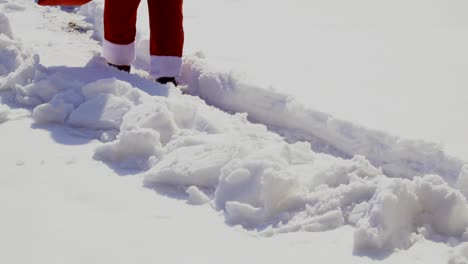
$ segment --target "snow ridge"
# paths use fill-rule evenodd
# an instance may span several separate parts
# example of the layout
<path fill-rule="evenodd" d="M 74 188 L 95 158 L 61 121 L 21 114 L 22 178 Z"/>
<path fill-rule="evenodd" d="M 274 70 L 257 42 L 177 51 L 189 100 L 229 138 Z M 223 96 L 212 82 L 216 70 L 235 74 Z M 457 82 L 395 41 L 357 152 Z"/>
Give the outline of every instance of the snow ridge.
<path fill-rule="evenodd" d="M 406 178 L 432 173 L 443 175 L 449 183 L 454 184 L 464 163 L 460 160 L 446 155 L 440 146 L 432 143 L 415 140 L 408 140 L 389 135 L 383 132 L 371 130 L 353 123 L 337 119 L 327 114 L 305 107 L 286 95 L 250 83 L 246 83 L 234 73 L 216 70 L 201 56 L 186 57 L 185 69 L 183 77 L 188 84 L 188 92 L 202 98 L 209 104 L 229 112 L 243 112 L 248 113 L 249 119 L 254 122 L 264 124 L 294 141 L 305 140 L 311 143 L 314 150 L 349 159 L 355 155 L 362 155 L 369 159 L 374 166 L 380 167 L 389 177 Z"/>

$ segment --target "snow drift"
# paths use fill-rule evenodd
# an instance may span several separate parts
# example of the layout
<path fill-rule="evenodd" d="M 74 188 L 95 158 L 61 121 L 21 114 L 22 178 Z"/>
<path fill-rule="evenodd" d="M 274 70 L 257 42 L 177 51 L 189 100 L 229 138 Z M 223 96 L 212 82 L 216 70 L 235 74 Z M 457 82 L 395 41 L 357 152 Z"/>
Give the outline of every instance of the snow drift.
<path fill-rule="evenodd" d="M 462 239 L 468 224 L 468 208 L 465 196 L 467 173 L 461 161 L 445 155 L 438 147 L 428 143 L 402 140 L 381 132 L 372 131 L 354 124 L 336 119 L 326 114 L 303 107 L 284 95 L 243 82 L 234 75 L 213 70 L 201 58 L 189 57 L 185 60 L 183 80 L 189 93 L 200 97 L 185 95 L 175 88 L 151 83 L 152 93 L 166 96 L 151 96 L 141 77 L 123 74 L 108 68 L 96 57 L 83 69 L 87 75 L 64 68 L 49 69 L 41 65 L 39 56 L 30 54 L 15 38 L 9 26 L 0 27 L 1 66 L 0 73 L 0 122 L 8 121 L 10 108 L 20 107 L 31 109 L 34 121 L 39 124 L 54 123 L 70 126 L 104 142 L 95 151 L 94 158 L 105 162 L 117 170 L 133 169 L 143 171 L 145 186 L 156 189 L 160 186 L 175 187 L 191 204 L 208 204 L 223 212 L 228 223 L 238 225 L 264 236 L 297 231 L 325 231 L 344 225 L 356 226 L 354 250 L 359 253 L 368 249 L 387 250 L 407 248 L 423 237 L 441 236 Z M 282 132 L 290 138 L 302 138 L 308 140 L 291 143 L 267 128 Z M 2 20 L 6 26 L 9 20 L 3 15 Z"/>

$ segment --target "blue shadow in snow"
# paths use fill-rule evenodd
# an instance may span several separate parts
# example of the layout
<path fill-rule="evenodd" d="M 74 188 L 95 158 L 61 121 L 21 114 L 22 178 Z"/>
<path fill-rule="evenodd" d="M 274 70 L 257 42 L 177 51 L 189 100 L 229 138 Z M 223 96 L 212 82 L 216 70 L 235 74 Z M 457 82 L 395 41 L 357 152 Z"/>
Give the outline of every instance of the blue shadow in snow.
<path fill-rule="evenodd" d="M 169 88 L 167 86 L 158 84 L 154 81 L 149 80 L 142 77 L 137 74 L 131 74 L 106 66 L 71 67 L 63 66 L 56 66 L 45 68 L 45 73 L 48 75 L 56 74 L 71 82 L 77 81 L 83 83 L 83 85 L 102 79 L 113 78 L 130 83 L 131 85 L 152 96 L 160 96 L 167 97 L 169 93 Z"/>
<path fill-rule="evenodd" d="M 87 144 L 93 140 L 96 140 L 90 135 L 81 134 L 75 133 L 71 133 L 71 129 L 64 125 L 52 124 L 32 124 L 31 127 L 33 129 L 39 129 L 44 130 L 49 132 L 51 137 L 58 143 L 65 145 L 80 145 Z"/>
<path fill-rule="evenodd" d="M 84 86 L 95 81 L 109 78 L 113 78 L 130 83 L 134 87 L 146 93 L 151 96 L 158 96 L 167 97 L 169 93 L 169 87 L 144 78 L 136 74 L 130 74 L 110 67 L 106 65 L 96 65 L 92 60 L 86 67 L 72 67 L 64 66 L 44 67 L 42 70 L 46 77 L 55 76 L 62 80 L 64 80 L 72 86 Z M 77 145 L 86 144 L 93 140 L 99 139 L 103 131 L 71 127 L 67 125 L 63 125 L 45 124 L 46 125 L 33 124 L 32 129 L 40 129 L 49 131 L 52 138 L 59 143 L 69 145 Z M 138 172 L 115 169 L 119 175 L 130 175 L 135 174 Z M 102 112 L 97 110 L 95 114 L 99 116 Z"/>

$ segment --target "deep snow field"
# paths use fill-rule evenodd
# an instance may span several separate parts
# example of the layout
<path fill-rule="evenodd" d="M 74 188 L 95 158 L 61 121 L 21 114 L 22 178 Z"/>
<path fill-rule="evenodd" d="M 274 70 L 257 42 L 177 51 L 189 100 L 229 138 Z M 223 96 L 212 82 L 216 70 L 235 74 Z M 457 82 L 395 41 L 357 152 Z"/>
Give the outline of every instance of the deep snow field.
<path fill-rule="evenodd" d="M 248 51 L 249 46 L 261 51 L 253 35 L 243 38 L 251 29 L 242 30 L 238 23 L 216 25 L 212 19 L 223 20 L 225 10 L 246 10 L 245 21 L 249 21 L 265 2 L 245 1 L 185 1 L 187 44 L 180 89 L 156 84 L 147 78 L 148 43 L 144 12 L 140 13 L 137 58 L 131 75 L 109 68 L 100 56 L 103 1 L 97 0 L 72 12 L 38 6 L 27 0 L 0 0 L 0 263 L 285 263 L 468 263 L 468 168 L 463 139 L 448 155 L 439 144 L 421 140 L 407 131 L 379 126 L 370 116 L 362 124 L 343 113 L 339 118 L 327 113 L 340 114 L 342 96 L 365 107 L 366 88 L 351 93 L 335 91 L 335 106 L 322 107 L 330 90 L 319 101 L 310 100 L 300 91 L 285 92 L 285 86 L 299 87 L 301 78 L 286 81 L 271 72 L 276 69 L 257 65 L 254 58 L 247 62 L 237 50 L 223 55 L 219 46 Z M 301 0 L 286 3 L 274 2 L 272 8 L 258 24 L 272 34 L 270 25 L 279 19 L 290 19 L 288 27 L 301 18 Z M 283 5 L 288 10 L 296 10 L 298 16 L 278 16 Z M 217 41 L 215 29 L 229 33 L 230 38 Z M 327 25 L 334 16 L 324 16 L 313 26 Z M 277 58 L 277 64 L 295 63 L 281 53 Z M 311 87 L 328 79 L 310 75 Z M 281 88 L 272 88 L 261 78 L 272 73 L 271 83 Z M 303 77 L 307 65 L 297 59 Z M 467 131 L 462 119 L 458 120 L 459 130 Z M 266 65 L 266 52 L 258 58 Z M 453 100 L 452 93 L 448 91 L 447 100 Z M 360 35 L 349 38 L 357 43 Z M 417 110 L 426 105 L 415 103 Z"/>

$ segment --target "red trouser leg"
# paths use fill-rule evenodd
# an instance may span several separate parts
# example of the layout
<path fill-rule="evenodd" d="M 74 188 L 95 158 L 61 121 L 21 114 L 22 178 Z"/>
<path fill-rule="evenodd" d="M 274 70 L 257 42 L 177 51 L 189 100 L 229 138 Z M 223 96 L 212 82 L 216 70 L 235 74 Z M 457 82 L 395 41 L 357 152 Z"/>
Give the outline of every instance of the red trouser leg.
<path fill-rule="evenodd" d="M 133 61 L 135 57 L 135 45 L 136 27 L 137 11 L 140 1 L 141 0 L 105 0 L 104 15 L 104 32 L 103 55 L 110 63 L 118 65 L 130 65 Z"/>
<path fill-rule="evenodd" d="M 182 53 L 184 40 L 183 21 L 183 0 L 148 0 L 151 36 L 150 37 L 150 51 L 151 55 L 164 56 L 176 56 L 181 57 Z"/>
<path fill-rule="evenodd" d="M 182 62 L 182 55 L 184 39 L 183 22 L 183 0 L 148 0 L 150 24 L 150 44 L 151 66 L 150 73 L 154 78 L 165 77 L 174 77 L 179 76 Z M 140 0 L 105 0 L 104 17 L 104 32 L 103 55 L 110 63 L 118 65 L 130 65 L 133 61 L 135 57 L 135 43 L 137 11 Z"/>
<path fill-rule="evenodd" d="M 183 0 L 148 0 L 150 24 L 150 43 L 151 65 L 150 73 L 154 78 L 165 77 L 174 77 L 179 76 L 182 62 L 182 56 L 184 40 L 183 19 Z"/>

